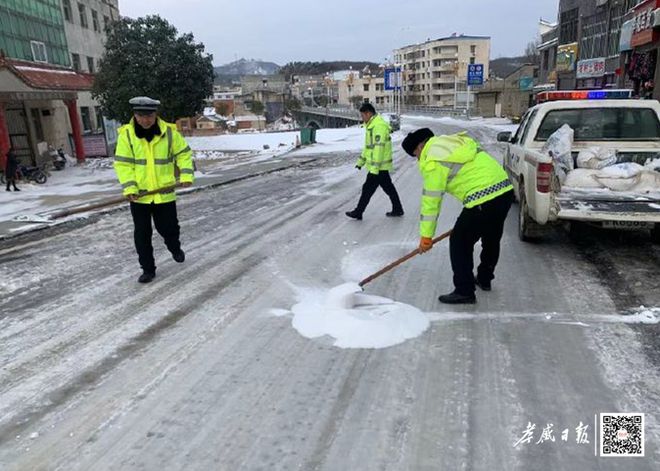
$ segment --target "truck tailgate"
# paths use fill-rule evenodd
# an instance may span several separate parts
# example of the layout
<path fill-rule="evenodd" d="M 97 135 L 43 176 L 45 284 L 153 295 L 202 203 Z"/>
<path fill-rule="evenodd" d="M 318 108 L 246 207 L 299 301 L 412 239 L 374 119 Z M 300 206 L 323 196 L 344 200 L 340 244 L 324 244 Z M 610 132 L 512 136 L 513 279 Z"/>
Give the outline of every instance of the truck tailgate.
<path fill-rule="evenodd" d="M 660 223 L 660 197 L 649 197 L 637 195 L 619 196 L 612 193 L 599 195 L 574 193 L 559 193 L 556 198 L 558 205 L 558 218 L 568 220 L 591 221 L 591 222 L 608 221 Z M 621 226 L 631 226 L 629 223 Z"/>

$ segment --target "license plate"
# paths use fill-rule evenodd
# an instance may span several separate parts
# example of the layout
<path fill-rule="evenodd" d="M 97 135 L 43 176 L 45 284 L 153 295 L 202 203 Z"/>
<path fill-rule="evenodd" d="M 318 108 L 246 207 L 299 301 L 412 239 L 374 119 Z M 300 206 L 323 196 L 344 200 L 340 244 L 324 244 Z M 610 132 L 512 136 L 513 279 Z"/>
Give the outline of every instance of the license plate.
<path fill-rule="evenodd" d="M 627 229 L 631 230 L 642 229 L 651 229 L 653 226 L 653 224 L 648 222 L 632 221 L 604 221 L 601 225 L 605 228 L 620 229 Z"/>

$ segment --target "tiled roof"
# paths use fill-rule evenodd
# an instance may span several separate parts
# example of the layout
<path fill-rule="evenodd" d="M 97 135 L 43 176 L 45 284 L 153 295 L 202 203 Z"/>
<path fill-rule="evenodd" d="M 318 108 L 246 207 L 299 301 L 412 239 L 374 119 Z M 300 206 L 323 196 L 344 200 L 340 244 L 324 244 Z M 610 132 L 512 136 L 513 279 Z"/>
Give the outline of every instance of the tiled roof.
<path fill-rule="evenodd" d="M 94 78 L 93 74 L 82 73 L 66 68 L 45 64 L 11 59 L 0 57 L 0 69 L 6 68 L 12 71 L 15 75 L 32 88 L 42 90 L 75 91 L 84 91 L 91 90 Z"/>

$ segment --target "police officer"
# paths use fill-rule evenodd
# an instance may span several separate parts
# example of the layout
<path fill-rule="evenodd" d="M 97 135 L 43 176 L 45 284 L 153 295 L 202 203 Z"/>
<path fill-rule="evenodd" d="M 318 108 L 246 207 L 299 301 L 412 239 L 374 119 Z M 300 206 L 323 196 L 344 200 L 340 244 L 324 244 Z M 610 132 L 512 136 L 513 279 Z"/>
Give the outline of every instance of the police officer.
<path fill-rule="evenodd" d="M 155 276 L 156 270 L 152 242 L 152 218 L 157 231 L 164 239 L 167 247 L 176 262 L 183 263 L 185 258 L 180 241 L 180 228 L 178 223 L 174 189 L 178 173 L 180 186 L 187 187 L 193 183 L 194 175 L 191 149 L 173 124 L 168 123 L 158 117 L 157 112 L 160 102 L 148 97 L 135 97 L 129 101 L 135 114 L 130 122 L 119 129 L 118 141 L 116 146 L 114 167 L 125 196 L 130 202 L 130 207 L 134 225 L 134 240 L 136 249 L 143 272 L 138 280 L 141 284 L 151 282 Z M 165 191 L 147 195 L 143 194 L 161 189 Z"/>
<path fill-rule="evenodd" d="M 364 103 L 359 110 L 366 129 L 365 146 L 355 168 L 361 169 L 364 165 L 368 172 L 357 207 L 353 210 L 345 213 L 349 218 L 360 220 L 371 198 L 380 185 L 391 200 L 392 211 L 385 213 L 389 217 L 396 217 L 403 216 L 404 212 L 397 192 L 391 180 L 390 172 L 393 168 L 391 134 L 390 126 L 381 116 L 377 114 L 374 107 L 368 103 Z"/>
<path fill-rule="evenodd" d="M 500 164 L 480 147 L 479 143 L 464 133 L 435 137 L 430 129 L 426 128 L 410 133 L 401 144 L 408 154 L 417 158 L 424 183 L 421 205 L 420 241 L 419 250 L 426 253 L 431 247 L 444 194 L 449 193 L 463 203 L 464 208 L 456 222 L 450 237 L 450 256 L 455 288 L 453 292 L 439 297 L 439 301 L 449 304 L 476 303 L 475 284 L 485 291 L 490 291 L 500 252 L 500 242 L 506 217 L 514 199 L 513 188 L 506 173 Z M 479 239 L 482 243 L 481 261 L 475 278 L 473 272 L 473 247 Z"/>

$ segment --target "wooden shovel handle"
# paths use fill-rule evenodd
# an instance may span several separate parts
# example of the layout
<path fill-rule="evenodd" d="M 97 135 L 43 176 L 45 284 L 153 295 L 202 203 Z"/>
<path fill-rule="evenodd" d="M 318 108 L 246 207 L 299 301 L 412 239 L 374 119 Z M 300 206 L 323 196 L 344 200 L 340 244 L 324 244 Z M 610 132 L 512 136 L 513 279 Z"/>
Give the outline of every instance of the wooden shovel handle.
<path fill-rule="evenodd" d="M 125 196 L 120 197 L 109 199 L 96 203 L 88 205 L 66 209 L 47 215 L 52 220 L 75 214 L 118 204 L 127 201 Z M 141 192 L 137 195 L 140 197 L 161 193 L 168 193 L 173 191 L 180 185 L 175 185 L 171 186 L 145 192 Z"/>
<path fill-rule="evenodd" d="M 359 283 L 359 286 L 362 287 L 377 278 L 410 259 L 422 252 L 418 248 L 413 251 L 388 265 L 382 269 L 370 276 L 366 278 Z M 452 232 L 451 230 L 433 239 L 432 244 L 433 245 L 450 236 Z"/>

